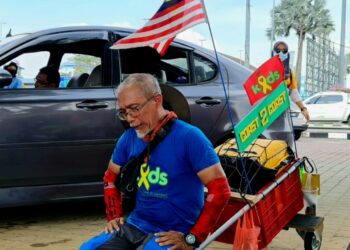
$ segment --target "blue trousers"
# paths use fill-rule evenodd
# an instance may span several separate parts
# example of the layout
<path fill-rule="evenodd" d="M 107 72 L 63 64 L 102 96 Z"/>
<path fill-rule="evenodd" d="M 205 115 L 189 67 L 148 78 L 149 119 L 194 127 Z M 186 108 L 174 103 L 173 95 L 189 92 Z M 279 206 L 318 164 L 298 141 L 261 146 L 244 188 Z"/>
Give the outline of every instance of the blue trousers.
<path fill-rule="evenodd" d="M 79 250 L 166 250 L 171 246 L 159 246 L 155 241 L 157 237 L 152 234 L 147 234 L 141 231 L 135 227 L 129 224 L 125 224 L 120 227 L 120 233 L 114 233 L 106 234 L 103 232 L 96 236 L 90 239 L 82 244 Z"/>

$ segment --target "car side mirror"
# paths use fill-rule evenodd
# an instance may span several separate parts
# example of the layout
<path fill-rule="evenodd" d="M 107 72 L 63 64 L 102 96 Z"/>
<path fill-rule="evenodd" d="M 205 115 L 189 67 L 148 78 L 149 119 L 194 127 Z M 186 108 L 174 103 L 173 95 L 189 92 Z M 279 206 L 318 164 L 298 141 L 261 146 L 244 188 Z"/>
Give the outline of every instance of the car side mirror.
<path fill-rule="evenodd" d="M 1 69 L 0 70 L 0 88 L 4 88 L 3 87 L 8 85 L 11 84 L 12 80 L 12 76 L 8 71 Z"/>

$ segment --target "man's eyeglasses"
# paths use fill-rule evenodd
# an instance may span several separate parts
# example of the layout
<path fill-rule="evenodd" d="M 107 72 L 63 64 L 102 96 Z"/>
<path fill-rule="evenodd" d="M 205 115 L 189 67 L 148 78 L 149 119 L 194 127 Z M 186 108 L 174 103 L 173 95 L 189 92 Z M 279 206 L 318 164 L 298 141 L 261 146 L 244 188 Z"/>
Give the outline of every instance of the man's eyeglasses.
<path fill-rule="evenodd" d="M 129 110 L 127 113 L 126 110 L 122 109 L 117 110 L 117 115 L 120 120 L 126 120 L 128 116 L 129 115 L 133 117 L 135 117 L 139 115 L 142 110 L 146 105 L 148 102 L 154 98 L 154 95 L 149 98 L 143 103 L 139 105 L 132 107 L 128 108 Z"/>
<path fill-rule="evenodd" d="M 48 81 L 44 81 L 36 77 L 35 79 L 34 77 L 34 83 L 37 83 L 41 85 L 47 85 L 48 83 Z"/>

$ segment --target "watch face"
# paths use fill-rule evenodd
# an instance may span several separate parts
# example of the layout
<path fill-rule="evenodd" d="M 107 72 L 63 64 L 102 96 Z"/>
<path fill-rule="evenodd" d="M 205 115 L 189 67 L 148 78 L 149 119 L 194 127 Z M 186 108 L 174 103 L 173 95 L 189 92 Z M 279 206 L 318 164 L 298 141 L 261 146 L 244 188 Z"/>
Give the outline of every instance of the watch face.
<path fill-rule="evenodd" d="M 185 238 L 186 242 L 190 245 L 193 245 L 196 241 L 196 239 L 194 235 L 192 234 L 187 234 Z"/>

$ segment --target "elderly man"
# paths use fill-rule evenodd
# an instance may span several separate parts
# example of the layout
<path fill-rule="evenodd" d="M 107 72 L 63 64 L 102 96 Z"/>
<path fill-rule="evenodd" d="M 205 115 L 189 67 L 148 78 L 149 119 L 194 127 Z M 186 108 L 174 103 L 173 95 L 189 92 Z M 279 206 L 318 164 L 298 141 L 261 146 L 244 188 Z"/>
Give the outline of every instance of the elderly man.
<path fill-rule="evenodd" d="M 194 248 L 204 241 L 214 226 L 218 217 L 227 203 L 230 196 L 230 190 L 226 177 L 211 143 L 199 129 L 176 118 L 175 114 L 163 108 L 163 99 L 158 81 L 151 74 L 132 74 L 117 88 L 119 109 L 118 114 L 119 118 L 129 123 L 130 127 L 118 141 L 104 177 L 106 210 L 108 222 L 103 234 L 83 244 L 82 249 L 114 249 L 118 250 L 147 249 L 181 249 L 185 250 Z M 165 137 L 146 158 L 140 169 L 140 176 L 137 182 L 136 204 L 130 215 L 126 218 L 122 210 L 122 197 L 115 183 L 116 176 L 120 174 L 122 168 L 130 159 L 139 155 L 154 137 L 163 125 L 167 124 L 169 120 L 174 120 Z M 204 201 L 204 185 L 208 190 L 208 195 Z"/>

